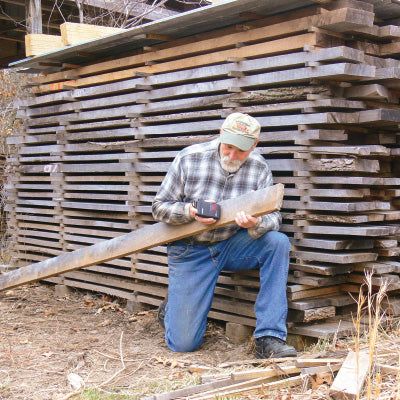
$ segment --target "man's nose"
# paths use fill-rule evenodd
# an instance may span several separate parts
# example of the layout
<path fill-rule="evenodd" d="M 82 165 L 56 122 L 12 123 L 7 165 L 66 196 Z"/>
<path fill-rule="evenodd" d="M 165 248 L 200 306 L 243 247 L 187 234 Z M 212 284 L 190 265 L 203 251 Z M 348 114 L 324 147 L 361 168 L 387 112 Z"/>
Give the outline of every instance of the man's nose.
<path fill-rule="evenodd" d="M 237 159 L 237 155 L 235 151 L 231 151 L 229 154 L 229 158 L 231 161 L 235 161 Z"/>

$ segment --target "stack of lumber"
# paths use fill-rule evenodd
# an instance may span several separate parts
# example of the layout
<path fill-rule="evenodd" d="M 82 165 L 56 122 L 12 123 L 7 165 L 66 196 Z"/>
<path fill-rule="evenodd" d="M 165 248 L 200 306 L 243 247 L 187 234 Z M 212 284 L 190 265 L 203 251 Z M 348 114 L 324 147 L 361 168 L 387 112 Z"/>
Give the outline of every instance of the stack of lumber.
<path fill-rule="evenodd" d="M 254 115 L 263 127 L 258 150 L 268 160 L 276 182 L 286 184 L 282 231 L 288 234 L 293 245 L 288 288 L 290 332 L 314 337 L 347 333 L 353 327 L 348 314 L 354 305 L 353 297 L 363 283 L 365 270 L 373 272 L 373 286 L 377 288 L 385 281 L 389 282 L 388 291 L 394 302 L 400 287 L 399 239 L 400 201 L 400 133 L 399 77 L 400 27 L 376 17 L 373 2 L 349 1 L 328 2 L 322 7 L 313 6 L 269 17 L 253 19 L 247 23 L 168 42 L 122 58 L 90 64 L 33 78 L 33 96 L 19 106 L 18 116 L 23 120 L 24 130 L 9 139 L 9 144 L 17 147 L 18 155 L 8 161 L 13 172 L 8 193 L 14 259 L 25 265 L 126 233 L 143 225 L 152 223 L 151 203 L 171 162 L 181 148 L 216 137 L 224 118 L 234 110 Z M 98 291 L 157 306 L 166 294 L 168 279 L 166 248 L 161 246 L 130 257 L 125 257 L 51 279 L 70 286 Z M 257 273 L 236 274 L 224 273 L 219 279 L 210 317 L 255 326 L 253 305 L 258 289 Z"/>

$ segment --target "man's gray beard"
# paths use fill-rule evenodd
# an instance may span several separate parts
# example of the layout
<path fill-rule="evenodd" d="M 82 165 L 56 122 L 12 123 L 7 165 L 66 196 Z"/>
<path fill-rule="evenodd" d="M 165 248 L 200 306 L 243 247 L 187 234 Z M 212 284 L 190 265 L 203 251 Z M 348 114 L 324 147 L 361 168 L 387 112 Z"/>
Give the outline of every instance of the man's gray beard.
<path fill-rule="evenodd" d="M 246 160 L 240 161 L 242 160 L 231 160 L 230 161 L 229 156 L 221 156 L 220 160 L 221 164 L 221 167 L 226 171 L 230 173 L 233 173 L 238 171 L 241 166 L 245 161 Z"/>

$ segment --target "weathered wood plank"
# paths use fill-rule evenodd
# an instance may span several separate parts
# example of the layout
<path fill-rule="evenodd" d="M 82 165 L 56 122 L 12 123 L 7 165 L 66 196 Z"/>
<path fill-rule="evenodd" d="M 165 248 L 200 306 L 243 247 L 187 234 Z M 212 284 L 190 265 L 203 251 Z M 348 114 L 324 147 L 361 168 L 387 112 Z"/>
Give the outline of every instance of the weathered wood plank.
<path fill-rule="evenodd" d="M 355 399 L 359 397 L 369 370 L 369 356 L 368 351 L 361 351 L 357 353 L 352 351 L 350 351 L 342 365 L 328 393 L 335 399 Z"/>

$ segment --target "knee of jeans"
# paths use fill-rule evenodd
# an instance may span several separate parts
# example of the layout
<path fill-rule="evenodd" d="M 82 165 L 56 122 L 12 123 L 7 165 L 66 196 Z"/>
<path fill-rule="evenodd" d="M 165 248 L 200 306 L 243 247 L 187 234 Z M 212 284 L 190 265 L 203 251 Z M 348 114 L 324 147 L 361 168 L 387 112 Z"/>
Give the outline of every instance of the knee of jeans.
<path fill-rule="evenodd" d="M 167 345 L 170 349 L 171 350 L 175 352 L 192 352 L 196 350 L 200 347 L 201 343 L 190 337 L 176 337 L 172 339 L 168 337 L 168 334 L 166 337 L 166 341 Z"/>
<path fill-rule="evenodd" d="M 288 236 L 283 233 L 276 231 L 272 231 L 267 234 L 269 235 L 268 240 L 272 241 L 273 245 L 277 247 L 283 251 L 289 252 L 291 247 L 291 245 Z"/>

